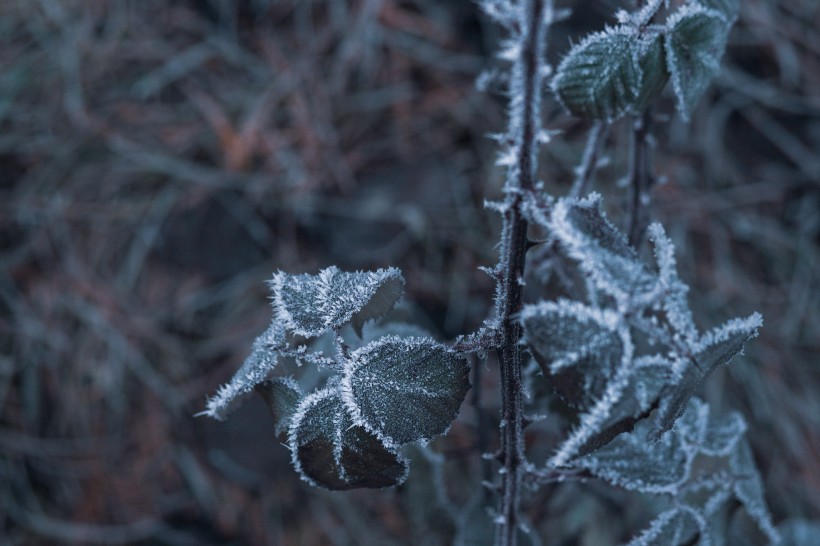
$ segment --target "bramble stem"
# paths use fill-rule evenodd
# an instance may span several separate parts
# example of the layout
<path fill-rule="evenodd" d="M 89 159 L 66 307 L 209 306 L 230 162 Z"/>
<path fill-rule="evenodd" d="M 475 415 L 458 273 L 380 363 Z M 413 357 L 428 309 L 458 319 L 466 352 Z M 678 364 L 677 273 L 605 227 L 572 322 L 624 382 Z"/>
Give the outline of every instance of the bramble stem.
<path fill-rule="evenodd" d="M 540 107 L 543 75 L 542 70 L 546 30 L 552 16 L 551 0 L 524 0 L 518 6 L 518 56 L 513 65 L 510 86 L 511 103 L 510 107 L 509 134 L 516 160 L 508 171 L 504 190 L 505 196 L 496 308 L 501 330 L 501 343 L 498 350 L 502 393 L 501 436 L 501 495 L 497 522 L 496 545 L 513 546 L 517 543 L 521 481 L 525 459 L 523 451 L 523 418 L 521 372 L 522 356 L 520 342 L 522 331 L 516 316 L 523 304 L 522 294 L 528 223 L 521 210 L 522 194 L 533 190 L 537 163 L 537 138 L 540 127 Z"/>

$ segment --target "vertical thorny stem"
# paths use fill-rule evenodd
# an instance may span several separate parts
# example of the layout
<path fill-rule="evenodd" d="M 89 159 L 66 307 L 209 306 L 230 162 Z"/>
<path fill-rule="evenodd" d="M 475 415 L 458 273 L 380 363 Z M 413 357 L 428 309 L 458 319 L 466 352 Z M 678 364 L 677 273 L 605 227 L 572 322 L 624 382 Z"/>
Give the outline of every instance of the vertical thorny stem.
<path fill-rule="evenodd" d="M 509 170 L 504 189 L 505 201 L 496 306 L 502 334 L 499 356 L 502 393 L 501 438 L 501 493 L 496 544 L 508 546 L 516 544 L 522 470 L 524 461 L 521 371 L 521 327 L 516 317 L 522 306 L 522 288 L 527 236 L 527 221 L 521 212 L 522 195 L 533 190 L 537 163 L 537 136 L 540 129 L 540 103 L 543 76 L 542 71 L 546 26 L 551 18 L 551 0 L 522 0 L 519 5 L 518 30 L 518 56 L 513 65 L 510 83 L 510 119 L 508 136 L 513 145 L 516 161 Z"/>

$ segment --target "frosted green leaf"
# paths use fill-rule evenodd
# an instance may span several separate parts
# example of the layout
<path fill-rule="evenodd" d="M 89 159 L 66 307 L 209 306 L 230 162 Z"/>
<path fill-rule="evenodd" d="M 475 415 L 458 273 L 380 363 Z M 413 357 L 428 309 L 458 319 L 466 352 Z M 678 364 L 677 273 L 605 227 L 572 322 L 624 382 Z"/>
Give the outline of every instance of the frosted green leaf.
<path fill-rule="evenodd" d="M 746 423 L 740 414 L 736 412 L 731 412 L 726 415 L 712 416 L 708 404 L 694 397 L 689 403 L 686 411 L 676 423 L 676 430 L 684 442 L 696 448 L 699 453 L 714 457 L 725 457 L 729 456 L 743 437 L 746 430 Z"/>
<path fill-rule="evenodd" d="M 625 235 L 611 224 L 600 210 L 601 195 L 594 193 L 584 199 L 565 198 L 558 200 L 553 208 L 551 219 L 551 227 L 564 252 L 579 263 L 580 268 L 591 280 L 596 288 L 624 302 L 631 301 L 638 295 L 650 292 L 657 284 L 657 278 L 649 272 L 640 260 L 636 252 L 628 243 Z"/>
<path fill-rule="evenodd" d="M 642 39 L 642 53 L 640 59 L 640 64 L 643 76 L 640 91 L 632 110 L 636 112 L 641 112 L 646 109 L 664 88 L 669 78 L 669 74 L 667 70 L 663 44 L 662 34 L 657 34 Z"/>
<path fill-rule="evenodd" d="M 699 529 L 698 521 L 693 514 L 693 510 L 687 510 L 680 508 L 674 508 L 659 514 L 643 532 L 631 540 L 626 546 L 672 546 L 686 544 L 692 539 Z"/>
<path fill-rule="evenodd" d="M 279 436 L 288 430 L 290 420 L 303 396 L 300 388 L 298 384 L 293 378 L 287 377 L 277 377 L 256 386 L 256 389 L 266 402 L 273 416 L 275 425 L 275 433 Z"/>
<path fill-rule="evenodd" d="M 398 444 L 428 439 L 446 432 L 455 417 L 470 385 L 468 377 L 469 367 L 464 357 L 429 338 L 401 338 L 394 336 L 386 336 L 355 351 L 351 355 L 343 373 L 341 388 L 346 406 L 356 422 L 378 435 Z"/>
<path fill-rule="evenodd" d="M 315 337 L 351 321 L 355 331 L 360 334 L 362 325 L 368 320 L 380 317 L 392 309 L 402 293 L 404 281 L 399 270 L 395 268 L 381 269 L 371 272 L 344 272 L 333 266 L 320 271 L 318 275 L 277 273 L 270 282 L 273 295 L 273 305 L 276 318 L 290 331 L 306 337 Z"/>
<path fill-rule="evenodd" d="M 661 224 L 653 223 L 648 228 L 648 235 L 653 244 L 660 281 L 666 294 L 662 301 L 662 306 L 668 322 L 687 345 L 695 344 L 699 336 L 686 296 L 689 289 L 679 278 L 673 244 L 666 234 Z"/>
<path fill-rule="evenodd" d="M 604 447 L 590 454 L 575 460 L 573 466 L 587 470 L 594 475 L 614 485 L 630 490 L 652 493 L 674 493 L 689 476 L 691 457 L 689 453 L 683 449 L 679 437 L 674 434 L 665 435 L 658 442 L 650 442 L 647 437 L 647 427 L 640 423 L 633 432 L 621 434 Z"/>
<path fill-rule="evenodd" d="M 578 455 L 584 455 L 592 452 L 606 445 L 619 435 L 633 430 L 637 423 L 647 418 L 657 406 L 661 390 L 668 382 L 671 374 L 667 364 L 638 364 L 644 359 L 636 359 L 636 368 L 623 392 L 621 399 L 614 405 L 606 421 L 601 425 L 600 430 L 589 438 L 578 451 Z"/>
<path fill-rule="evenodd" d="M 407 461 L 399 455 L 396 448 L 353 422 L 336 388 L 325 388 L 304 398 L 293 415 L 288 433 L 288 444 L 291 450 L 293 466 L 304 480 L 312 485 L 334 490 L 341 490 L 357 488 L 380 488 L 398 485 L 405 480 L 408 470 Z"/>
<path fill-rule="evenodd" d="M 679 111 L 684 119 L 688 119 L 695 106 L 718 72 L 731 24 L 721 12 L 714 9 L 708 9 L 697 3 L 690 3 L 685 5 L 668 19 L 665 45 L 667 66 L 670 73 Z"/>
<path fill-rule="evenodd" d="M 612 121 L 631 111 L 637 111 L 646 106 L 662 89 L 668 77 L 661 52 L 661 34 L 639 36 L 632 27 L 623 26 L 592 34 L 570 50 L 559 65 L 552 83 L 554 93 L 564 107 L 574 115 L 585 118 Z"/>
<path fill-rule="evenodd" d="M 560 300 L 556 302 L 544 302 L 534 305 L 526 305 L 520 314 L 526 340 L 533 350 L 533 355 L 560 396 L 569 404 L 575 407 L 588 407 L 602 392 L 622 358 L 622 345 L 616 326 L 618 317 L 610 311 L 592 308 L 579 302 Z"/>
<path fill-rule="evenodd" d="M 745 439 L 737 445 L 730 458 L 730 466 L 735 479 L 734 492 L 738 500 L 743 504 L 746 511 L 756 522 L 759 527 L 767 536 L 772 543 L 779 543 L 779 534 L 772 523 L 770 514 L 764 498 L 763 485 L 747 441 Z"/>
<path fill-rule="evenodd" d="M 228 383 L 220 387 L 215 395 L 208 400 L 206 410 L 197 415 L 204 415 L 221 420 L 235 407 L 241 397 L 251 392 L 256 385 L 268 379 L 278 360 L 278 351 L 284 348 L 285 330 L 279 322 L 274 321 L 268 329 L 255 340 L 251 354 L 247 358 Z"/>
<path fill-rule="evenodd" d="M 685 410 L 689 401 L 705 378 L 721 366 L 726 364 L 743 350 L 745 342 L 756 336 L 762 323 L 762 317 L 756 313 L 745 319 L 734 319 L 721 326 L 706 333 L 694 347 L 695 353 L 688 366 L 683 369 L 680 379 L 666 388 L 659 411 L 656 430 L 652 436 L 656 438 L 673 427 L 675 422 Z"/>
<path fill-rule="evenodd" d="M 696 1 L 704 7 L 716 10 L 723 14 L 728 21 L 734 21 L 738 16 L 740 9 L 740 0 L 698 0 Z"/>

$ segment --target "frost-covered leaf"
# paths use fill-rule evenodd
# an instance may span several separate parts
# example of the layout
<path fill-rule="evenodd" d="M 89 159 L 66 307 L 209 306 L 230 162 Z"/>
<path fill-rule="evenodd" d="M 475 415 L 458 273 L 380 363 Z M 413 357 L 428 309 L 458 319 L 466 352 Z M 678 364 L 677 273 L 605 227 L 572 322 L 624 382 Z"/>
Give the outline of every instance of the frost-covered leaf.
<path fill-rule="evenodd" d="M 628 243 L 625 235 L 612 225 L 605 217 L 600 209 L 601 195 L 594 193 L 585 199 L 577 199 L 567 198 L 558 200 L 553 209 L 551 226 L 554 234 L 561 244 L 561 248 L 572 258 L 578 262 L 580 267 L 598 289 L 614 297 L 619 301 L 628 301 L 655 288 L 658 280 L 645 267 L 634 250 Z"/>
<path fill-rule="evenodd" d="M 344 272 L 333 266 L 320 271 L 318 275 L 277 273 L 270 282 L 273 295 L 273 305 L 276 318 L 292 332 L 307 337 L 318 336 L 331 329 L 350 322 L 359 334 L 363 323 L 371 319 L 377 318 L 390 311 L 403 292 L 404 281 L 399 270 L 395 268 L 381 269 L 371 272 Z"/>
<path fill-rule="evenodd" d="M 664 88 L 669 78 L 669 74 L 667 70 L 662 35 L 656 34 L 642 39 L 642 52 L 640 60 L 640 65 L 643 72 L 643 77 L 640 92 L 632 109 L 635 112 L 641 112 L 646 109 Z"/>
<path fill-rule="evenodd" d="M 599 431 L 590 437 L 578 451 L 578 455 L 584 455 L 592 452 L 606 445 L 619 435 L 633 430 L 637 423 L 649 417 L 651 413 L 657 406 L 661 390 L 669 381 L 671 372 L 666 364 L 638 364 L 643 359 L 636 359 L 636 368 L 622 394 L 620 399 L 612 408 L 608 417 L 600 427 Z"/>
<path fill-rule="evenodd" d="M 278 436 L 284 434 L 288 429 L 290 420 L 303 396 L 300 388 L 297 382 L 291 377 L 277 377 L 256 386 L 256 389 L 264 399 L 272 413 L 275 425 L 275 432 Z"/>
<path fill-rule="evenodd" d="M 657 420 L 657 426 L 654 438 L 671 429 L 675 422 L 685 410 L 689 401 L 704 379 L 719 367 L 729 362 L 733 357 L 742 352 L 745 342 L 757 335 L 758 329 L 762 324 L 762 317 L 756 313 L 745 319 L 735 319 L 704 334 L 694 348 L 696 352 L 690 361 L 688 366 L 684 368 L 680 379 L 666 388 Z"/>
<path fill-rule="evenodd" d="M 697 0 L 697 2 L 706 8 L 710 8 L 718 11 L 724 15 L 728 21 L 734 21 L 738 16 L 740 9 L 740 0 Z"/>
<path fill-rule="evenodd" d="M 699 335 L 692 316 L 686 296 L 689 289 L 679 278 L 673 244 L 666 234 L 661 224 L 653 223 L 648 228 L 648 235 L 654 247 L 654 251 L 659 273 L 659 278 L 666 294 L 662 301 L 662 306 L 668 322 L 685 344 L 690 345 L 695 343 Z"/>
<path fill-rule="evenodd" d="M 679 111 L 684 119 L 688 119 L 695 106 L 719 70 L 720 62 L 723 55 L 731 23 L 720 11 L 706 8 L 697 3 L 688 3 L 681 8 L 668 19 L 665 45 L 667 66 L 670 73 Z"/>
<path fill-rule="evenodd" d="M 621 360 L 623 347 L 617 329 L 618 317 L 611 311 L 592 308 L 581 303 L 564 300 L 553 302 L 543 302 L 538 305 L 526 305 L 519 316 L 524 329 L 525 338 L 533 350 L 534 357 L 560 396 L 569 404 L 575 407 L 586 407 L 601 394 Z"/>
<path fill-rule="evenodd" d="M 311 484 L 333 490 L 341 490 L 365 487 L 378 488 L 398 485 L 405 480 L 408 470 L 407 461 L 399 455 L 396 447 L 355 424 L 346 409 L 338 390 L 331 387 L 313 393 L 302 400 L 292 417 L 288 434 L 288 444 L 291 450 L 293 465 L 304 481 Z"/>
<path fill-rule="evenodd" d="M 698 452 L 713 457 L 726 457 L 730 455 L 744 435 L 746 428 L 746 423 L 740 414 L 736 412 L 731 412 L 726 415 L 712 416 L 708 404 L 694 397 L 689 402 L 687 410 L 676 423 L 676 430 L 684 442 L 697 448 Z"/>
<path fill-rule="evenodd" d="M 251 392 L 256 385 L 268 379 L 278 360 L 278 352 L 284 347 L 285 331 L 281 323 L 275 320 L 270 327 L 255 340 L 252 351 L 228 383 L 220 387 L 215 395 L 208 400 L 206 410 L 199 414 L 222 420 L 234 408 L 240 397 Z"/>
<path fill-rule="evenodd" d="M 614 120 L 631 111 L 635 111 L 645 106 L 662 88 L 667 78 L 663 57 L 659 53 L 661 37 L 657 35 L 641 36 L 630 26 L 622 26 L 592 34 L 570 50 L 560 64 L 552 83 L 554 93 L 565 108 L 573 114 L 580 117 L 610 121 Z"/>
<path fill-rule="evenodd" d="M 691 456 L 683 447 L 678 436 L 674 434 L 666 435 L 656 442 L 651 442 L 647 437 L 647 427 L 640 423 L 633 432 L 621 434 L 606 446 L 590 454 L 575 460 L 573 466 L 587 470 L 594 475 L 608 482 L 626 489 L 650 493 L 674 493 L 688 477 L 691 463 Z"/>
<path fill-rule="evenodd" d="M 744 439 L 738 443 L 730 458 L 730 466 L 735 479 L 734 492 L 738 500 L 743 504 L 746 511 L 755 521 L 761 530 L 769 539 L 773 543 L 777 543 L 779 539 L 779 534 L 772 524 L 771 517 L 765 501 L 762 481 L 759 474 L 748 442 Z"/>
<path fill-rule="evenodd" d="M 658 515 L 645 530 L 631 540 L 626 546 L 675 546 L 683 544 L 689 544 L 691 540 L 699 531 L 699 522 L 693 514 L 694 511 L 680 508 L 673 508 Z"/>
<path fill-rule="evenodd" d="M 455 417 L 470 385 L 468 377 L 470 367 L 464 357 L 429 338 L 401 338 L 394 336 L 386 336 L 353 352 L 345 368 L 342 380 L 342 390 L 346 406 L 357 422 L 378 435 L 398 444 L 428 439 L 446 432 Z"/>

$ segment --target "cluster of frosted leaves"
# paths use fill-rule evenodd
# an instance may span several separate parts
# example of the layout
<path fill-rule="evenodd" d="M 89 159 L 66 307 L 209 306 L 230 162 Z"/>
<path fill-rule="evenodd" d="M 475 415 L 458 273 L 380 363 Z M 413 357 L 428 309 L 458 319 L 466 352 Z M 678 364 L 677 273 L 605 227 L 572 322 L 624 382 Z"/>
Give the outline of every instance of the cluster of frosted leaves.
<path fill-rule="evenodd" d="M 220 388 L 215 395 L 208 400 L 206 409 L 202 414 L 221 420 L 234 408 L 241 397 L 253 391 L 255 386 L 269 379 L 281 353 L 288 349 L 286 342 L 286 331 L 307 337 L 315 337 L 331 329 L 338 328 L 349 322 L 360 336 L 364 322 L 380 317 L 391 310 L 403 292 L 404 279 L 397 268 L 382 269 L 372 272 L 343 272 L 334 266 L 320 271 L 318 275 L 277 273 L 270 282 L 274 312 L 274 318 L 268 330 L 255 340 L 252 352 L 229 382 Z M 305 353 L 303 358 L 309 362 L 314 355 Z"/>
<path fill-rule="evenodd" d="M 637 425 L 634 431 L 620 435 L 605 447 L 574 461 L 573 466 L 586 471 L 608 482 L 628 490 L 667 495 L 674 500 L 674 507 L 662 513 L 641 533 L 630 542 L 630 546 L 663 545 L 688 543 L 697 533 L 702 543 L 709 543 L 709 519 L 732 498 L 738 500 L 772 544 L 778 541 L 778 532 L 773 526 L 765 503 L 761 481 L 744 436 L 746 426 L 740 414 L 734 413 L 719 417 L 712 415 L 708 404 L 692 398 L 685 413 L 670 432 L 654 442 L 650 440 L 651 426 L 647 421 Z M 695 463 L 704 457 L 722 460 L 724 469 L 708 474 L 698 469 L 711 467 Z"/>
<path fill-rule="evenodd" d="M 558 251 L 577 262 L 590 287 L 589 302 L 561 300 L 525 306 L 520 315 L 525 340 L 543 372 L 560 397 L 579 412 L 577 424 L 557 450 L 550 462 L 552 466 L 565 466 L 575 458 L 593 452 L 652 415 L 651 423 L 645 425 L 647 436 L 654 442 L 671 429 L 704 379 L 717 368 L 742 352 L 745 342 L 755 336 L 763 321 L 758 313 L 744 319 L 735 319 L 702 334 L 696 329 L 686 298 L 688 287 L 678 278 L 673 245 L 659 224 L 650 225 L 649 235 L 655 249 L 655 268 L 645 266 L 621 232 L 610 223 L 600 209 L 600 197 L 594 194 L 586 199 L 563 198 L 554 203 L 546 226 L 556 239 Z M 635 354 L 635 335 L 644 336 L 663 350 L 655 354 Z"/>
<path fill-rule="evenodd" d="M 729 31 L 737 15 L 739 0 L 690 0 L 673 13 L 662 26 L 646 25 L 640 13 L 623 18 L 622 24 L 588 36 L 570 50 L 560 63 L 552 82 L 554 95 L 570 113 L 579 117 L 611 122 L 625 114 L 643 111 L 663 89 L 670 78 L 681 115 L 686 119 L 718 71 Z"/>
<path fill-rule="evenodd" d="M 204 414 L 221 419 L 240 397 L 255 390 L 261 394 L 273 414 L 276 434 L 287 438 L 295 468 L 307 483 L 331 489 L 394 486 L 405 480 L 408 464 L 398 451 L 401 445 L 412 442 L 425 442 L 445 432 L 456 417 L 469 385 L 467 361 L 465 357 L 406 325 L 396 324 L 367 328 L 362 339 L 362 326 L 365 322 L 390 311 L 401 294 L 404 281 L 397 269 L 349 273 L 331 267 L 315 275 L 276 274 L 271 284 L 273 291 L 274 320 L 272 326 L 256 340 L 252 353 L 232 379 L 211 398 Z M 294 378 L 271 377 L 278 358 L 283 355 L 313 364 L 334 364 L 328 369 L 342 372 L 330 378 L 322 389 L 305 396 Z M 354 344 L 355 350 L 340 348 L 334 360 L 304 346 L 290 348 L 286 341 L 287 331 L 300 336 L 315 337 L 330 331 L 338 334 L 348 322 L 362 340 Z"/>
<path fill-rule="evenodd" d="M 306 337 L 315 337 L 350 322 L 358 334 L 365 322 L 379 317 L 390 311 L 403 292 L 404 280 L 399 270 L 395 268 L 380 269 L 372 272 L 344 272 L 332 266 L 320 271 L 318 275 L 277 273 L 270 282 L 275 319 L 280 322 L 291 332 Z"/>

